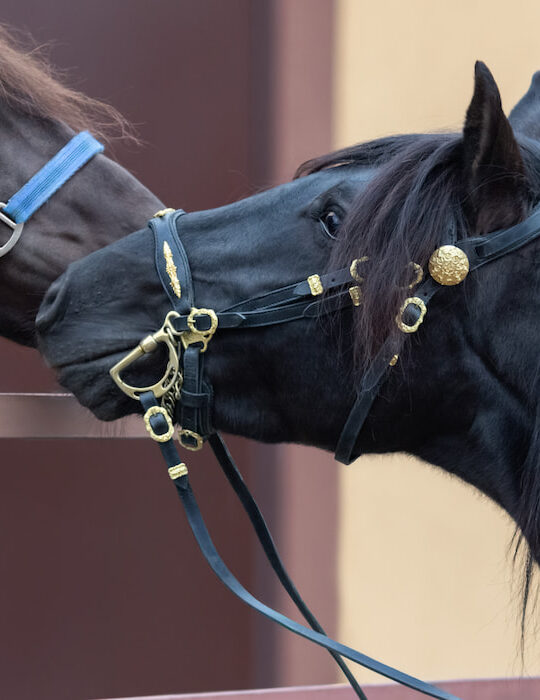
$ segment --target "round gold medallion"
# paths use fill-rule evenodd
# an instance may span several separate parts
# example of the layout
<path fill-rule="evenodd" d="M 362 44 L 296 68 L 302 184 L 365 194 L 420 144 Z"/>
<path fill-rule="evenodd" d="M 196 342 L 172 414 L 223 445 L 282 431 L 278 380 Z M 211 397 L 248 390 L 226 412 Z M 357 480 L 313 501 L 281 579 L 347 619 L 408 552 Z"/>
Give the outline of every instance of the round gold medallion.
<path fill-rule="evenodd" d="M 429 261 L 429 271 L 433 279 L 440 284 L 446 286 L 451 286 L 456 285 L 463 281 L 467 275 L 469 270 L 469 261 L 465 252 L 457 246 L 451 245 L 444 245 L 434 251 Z"/>

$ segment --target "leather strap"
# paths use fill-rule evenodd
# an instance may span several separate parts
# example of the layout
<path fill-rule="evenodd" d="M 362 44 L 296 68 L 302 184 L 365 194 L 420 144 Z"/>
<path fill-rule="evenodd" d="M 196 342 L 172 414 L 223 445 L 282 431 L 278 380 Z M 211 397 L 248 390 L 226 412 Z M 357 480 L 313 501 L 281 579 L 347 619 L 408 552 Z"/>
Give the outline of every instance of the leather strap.
<path fill-rule="evenodd" d="M 326 636 L 326 633 L 302 598 L 288 574 L 276 548 L 273 539 L 263 516 L 256 502 L 243 479 L 219 433 L 215 433 L 210 436 L 208 441 L 220 466 L 247 514 L 259 541 L 271 566 L 283 587 L 311 628 Z M 361 700 L 368 700 L 342 657 L 333 650 L 328 650 L 344 674 L 354 691 Z"/>
<path fill-rule="evenodd" d="M 393 340 L 387 340 L 380 349 L 361 382 L 355 402 L 349 414 L 338 441 L 335 452 L 335 460 L 347 465 L 351 463 L 353 450 L 361 428 L 364 424 L 374 401 L 379 392 L 381 385 L 385 381 L 390 362 L 395 354 L 396 350 Z"/>
<path fill-rule="evenodd" d="M 16 245 L 22 234 L 25 222 L 69 179 L 86 163 L 95 155 L 103 151 L 104 147 L 89 133 L 85 131 L 77 134 L 54 156 L 37 172 L 8 200 L 7 205 L 0 201 L 0 222 L 11 228 L 12 232 L 7 241 L 0 246 L 0 257 L 4 256 Z"/>
<path fill-rule="evenodd" d="M 311 289 L 307 280 L 282 287 L 273 291 L 255 296 L 237 303 L 227 309 L 227 311 L 243 311 L 258 310 L 271 307 L 282 304 L 285 302 L 293 301 L 297 298 L 313 296 Z M 344 285 L 354 283 L 349 268 L 343 268 L 339 270 L 324 274 L 319 276 L 320 288 L 326 293 Z"/>
<path fill-rule="evenodd" d="M 184 350 L 184 373 L 180 401 L 180 424 L 182 429 L 191 431 L 205 437 L 211 434 L 212 430 L 210 416 L 211 406 L 213 398 L 210 385 L 203 384 L 204 356 L 197 345 L 192 345 Z M 189 440 L 183 438 L 183 442 L 189 444 Z"/>
<path fill-rule="evenodd" d="M 320 632 L 306 627 L 294 621 L 263 603 L 249 593 L 229 570 L 217 551 L 204 522 L 186 473 L 173 479 L 189 523 L 198 545 L 207 561 L 222 583 L 246 604 L 283 627 L 341 656 L 357 663 L 377 673 L 426 695 L 443 700 L 460 700 L 456 696 L 397 670 L 347 646 L 339 643 Z M 168 468 L 177 467 L 181 462 L 173 440 L 158 443 Z M 156 434 L 166 433 L 168 426 L 162 415 L 158 414 L 149 419 Z M 151 391 L 140 396 L 144 409 L 159 405 Z"/>
<path fill-rule="evenodd" d="M 83 131 L 74 136 L 67 144 L 22 186 L 8 201 L 3 210 L 15 223 L 24 223 L 69 179 L 85 164 L 95 155 L 103 151 L 104 147 L 88 131 Z"/>
<path fill-rule="evenodd" d="M 193 286 L 189 262 L 184 248 L 177 234 L 177 220 L 185 214 L 185 210 L 178 210 L 163 216 L 157 216 L 150 220 L 148 224 L 154 235 L 155 243 L 155 264 L 163 287 L 169 298 L 172 308 L 179 314 L 188 314 L 193 305 Z M 179 286 L 175 291 L 173 287 L 170 270 L 171 263 L 174 268 L 174 273 L 177 277 Z"/>
<path fill-rule="evenodd" d="M 247 311 L 229 311 L 217 312 L 218 324 L 219 329 L 248 328 L 270 326 L 306 318 L 317 319 L 320 315 L 331 313 L 352 305 L 352 300 L 347 290 L 316 301 L 311 296 L 307 300 L 293 302 L 289 301 L 277 306 Z M 173 320 L 173 325 L 176 331 L 180 333 L 188 330 L 188 313 Z M 203 331 L 208 330 L 209 324 L 209 317 L 201 316 L 193 319 L 198 330 Z"/>
<path fill-rule="evenodd" d="M 219 464 L 246 512 L 270 564 L 284 588 L 310 626 L 321 634 L 325 634 L 324 630 L 303 600 L 289 576 L 274 544 L 273 539 L 260 510 L 244 481 L 219 433 L 213 433 L 209 439 L 209 443 Z M 341 669 L 360 700 L 368 700 L 345 662 L 338 653 L 329 650 L 332 656 Z M 174 450 L 174 444 L 171 440 L 171 445 L 164 445 L 162 451 L 167 450 L 164 455 L 166 463 L 169 467 L 179 463 L 179 456 Z M 157 404 L 154 396 L 150 392 L 141 398 L 145 410 Z M 163 421 L 160 426 L 152 417 L 153 427 L 159 432 L 165 433 L 167 426 Z"/>
<path fill-rule="evenodd" d="M 463 239 L 455 244 L 467 253 L 469 260 L 469 271 L 477 269 L 481 266 L 506 254 L 517 250 L 540 236 L 540 206 L 537 206 L 527 219 L 507 229 L 492 233 L 485 236 Z"/>

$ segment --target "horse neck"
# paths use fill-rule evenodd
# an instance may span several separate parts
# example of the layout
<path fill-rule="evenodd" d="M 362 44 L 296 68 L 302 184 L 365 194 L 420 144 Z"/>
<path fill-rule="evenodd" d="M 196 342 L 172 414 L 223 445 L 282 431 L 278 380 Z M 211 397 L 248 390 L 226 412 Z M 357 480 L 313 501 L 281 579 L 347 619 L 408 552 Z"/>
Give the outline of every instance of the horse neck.
<path fill-rule="evenodd" d="M 488 314 L 475 314 L 474 309 L 485 309 L 479 299 L 472 301 L 473 295 L 469 288 L 470 297 L 464 296 L 452 304 L 451 292 L 429 311 L 418 343 L 412 343 L 394 370 L 364 434 L 371 443 L 365 444 L 365 450 L 378 452 L 405 451 L 460 477 L 487 495 L 507 511 L 520 527 L 524 526 L 524 501 L 528 496 L 523 487 L 524 466 L 528 458 L 534 425 L 534 413 L 531 409 L 531 387 L 535 369 L 531 367 L 530 377 L 523 376 L 524 338 L 506 338 L 502 329 L 512 326 L 499 309 L 498 328 L 494 333 L 494 319 Z M 489 280 L 484 278 L 482 287 L 489 288 Z M 512 314 L 512 304 L 507 313 Z"/>
<path fill-rule="evenodd" d="M 0 292 L 3 302 L 0 312 L 0 334 L 23 344 L 34 345 L 34 318 L 42 298 L 48 287 L 67 267 L 71 262 L 143 226 L 148 218 L 164 205 L 126 170 L 103 155 L 95 157 L 58 190 L 45 205 L 35 213 L 25 225 L 21 239 L 12 251 L 1 261 Z M 66 126 L 49 120 L 19 114 L 3 102 L 0 106 L 0 121 L 2 132 L 0 143 L 0 199 L 5 202 L 69 140 L 74 133 Z"/>

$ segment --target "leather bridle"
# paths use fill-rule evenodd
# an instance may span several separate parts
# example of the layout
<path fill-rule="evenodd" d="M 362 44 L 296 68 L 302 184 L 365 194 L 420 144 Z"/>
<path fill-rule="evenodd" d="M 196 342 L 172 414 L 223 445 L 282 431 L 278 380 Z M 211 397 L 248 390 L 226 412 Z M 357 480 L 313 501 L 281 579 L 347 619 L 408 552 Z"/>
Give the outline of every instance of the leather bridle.
<path fill-rule="evenodd" d="M 451 694 L 390 667 L 329 638 L 305 604 L 290 579 L 276 550 L 264 519 L 221 438 L 211 424 L 212 388 L 204 374 L 204 357 L 216 330 L 262 327 L 303 319 L 313 319 L 361 303 L 362 265 L 368 262 L 367 257 L 354 260 L 349 267 L 325 274 L 315 274 L 296 283 L 253 297 L 221 311 L 196 307 L 188 257 L 178 234 L 178 227 L 185 212 L 166 209 L 156 214 L 149 224 L 155 240 L 155 265 L 172 307 L 160 329 L 145 339 L 109 371 L 121 391 L 142 403 L 145 423 L 152 438 L 158 443 L 200 549 L 214 571 L 226 586 L 250 606 L 297 634 L 328 649 L 343 671 L 360 699 L 366 697 L 343 660 L 348 659 L 426 695 L 444 700 L 458 700 Z M 180 458 L 173 440 L 177 401 L 180 409 L 179 444 L 189 450 L 199 450 L 207 440 L 246 511 L 266 554 L 280 581 L 312 629 L 299 624 L 267 606 L 252 596 L 229 571 L 214 546 L 201 515 L 188 479 L 188 468 Z M 429 275 L 422 281 L 423 274 L 418 265 L 412 263 L 416 278 L 410 288 L 417 287 L 403 303 L 396 319 L 397 326 L 405 333 L 414 333 L 423 321 L 432 298 L 441 288 L 459 284 L 470 272 L 523 246 L 540 236 L 540 208 L 536 208 L 524 222 L 489 235 L 449 241 L 434 252 L 429 261 Z M 337 444 L 335 459 L 350 464 L 359 434 L 382 384 L 398 357 L 395 339 L 389 338 L 381 347 L 359 385 L 356 397 Z M 142 355 L 154 352 L 161 343 L 168 349 L 167 367 L 161 379 L 151 386 L 137 387 L 126 383 L 120 374 Z"/>
<path fill-rule="evenodd" d="M 215 332 L 220 330 L 269 326 L 301 319 L 313 319 L 361 303 L 362 266 L 368 258 L 354 259 L 349 267 L 325 274 L 313 274 L 304 280 L 251 298 L 221 311 L 196 307 L 189 261 L 177 231 L 178 220 L 185 212 L 166 209 L 156 214 L 148 224 L 155 238 L 155 265 L 172 307 L 159 330 L 143 339 L 140 344 L 110 370 L 111 376 L 122 391 L 143 405 L 145 424 L 151 436 L 159 445 L 186 512 L 189 524 L 206 559 L 223 583 L 247 604 L 291 631 L 328 649 L 344 673 L 359 698 L 367 699 L 343 659 L 349 659 L 410 688 L 441 700 L 460 700 L 449 693 L 401 672 L 329 638 L 302 599 L 288 575 L 276 549 L 263 517 L 222 440 L 211 424 L 212 388 L 204 375 L 204 356 Z M 188 469 L 181 460 L 173 440 L 176 405 L 180 404 L 179 443 L 187 450 L 198 450 L 207 441 L 247 513 L 268 559 L 283 586 L 312 629 L 305 627 L 267 606 L 252 596 L 229 571 L 214 546 L 201 515 L 188 479 Z M 423 321 L 432 298 L 441 287 L 457 285 L 472 271 L 525 245 L 540 236 L 540 206 L 526 220 L 510 228 L 484 236 L 449 241 L 434 252 L 429 261 L 429 275 L 422 282 L 423 272 L 416 263 L 411 263 L 417 276 L 410 288 L 416 287 L 414 295 L 405 299 L 395 321 L 404 333 L 414 333 Z M 11 237 L 0 249 L 0 257 L 9 252 L 20 238 L 24 223 L 69 178 L 103 147 L 86 131 L 74 137 L 5 204 L 0 203 L 0 220 L 12 229 Z M 396 341 L 390 337 L 383 344 L 359 384 L 356 397 L 337 444 L 335 456 L 338 461 L 349 464 L 362 427 L 390 369 L 398 359 Z M 140 387 L 127 384 L 121 377 L 122 371 L 143 355 L 154 352 L 161 343 L 168 351 L 167 367 L 161 379 L 150 386 Z"/>
<path fill-rule="evenodd" d="M 177 232 L 178 219 L 186 213 L 182 210 L 167 209 L 156 214 L 148 224 L 155 237 L 155 263 L 161 281 L 172 307 L 160 329 L 146 338 L 111 369 L 111 376 L 122 391 L 135 400 L 148 390 L 161 400 L 163 415 L 168 424 L 168 432 L 173 433 L 174 407 L 179 399 L 181 416 L 178 437 L 181 446 L 189 450 L 198 450 L 214 432 L 211 424 L 212 388 L 204 378 L 203 356 L 216 330 L 262 327 L 303 319 L 315 319 L 361 303 L 362 268 L 369 260 L 365 257 L 353 260 L 349 267 L 323 274 L 314 274 L 299 282 L 252 297 L 221 311 L 195 307 L 193 286 L 188 258 Z M 416 332 L 426 316 L 430 302 L 436 293 L 443 288 L 461 283 L 470 272 L 523 246 L 540 236 L 540 205 L 522 223 L 487 235 L 456 240 L 452 237 L 432 254 L 428 264 L 429 274 L 425 277 L 419 265 L 412 263 L 415 280 L 408 286 L 415 291 L 405 299 L 396 318 L 397 327 L 407 335 Z M 374 401 L 390 370 L 398 360 L 398 345 L 392 337 L 382 345 L 359 384 L 356 398 L 338 440 L 335 453 L 336 460 L 349 465 L 358 455 L 353 453 L 356 442 Z M 165 343 L 169 354 L 167 367 L 161 379 L 150 387 L 129 386 L 121 377 L 121 372 L 143 355 L 154 351 L 160 343 Z"/>
<path fill-rule="evenodd" d="M 111 376 L 122 391 L 143 404 L 145 424 L 151 436 L 158 444 L 185 510 L 190 527 L 204 556 L 221 581 L 242 600 L 256 610 L 291 631 L 328 649 L 344 673 L 359 698 L 367 699 L 343 658 L 354 661 L 378 673 L 440 700 L 457 700 L 454 696 L 384 664 L 328 637 L 297 591 L 280 558 L 260 510 L 245 484 L 219 434 L 212 429 L 210 417 L 213 390 L 204 377 L 204 356 L 216 330 L 261 327 L 302 319 L 318 317 L 360 302 L 360 264 L 367 261 L 360 259 L 347 268 L 321 275 L 315 274 L 297 283 L 254 297 L 219 312 L 194 306 L 194 292 L 188 258 L 177 231 L 179 220 L 186 212 L 168 209 L 157 213 L 149 223 L 155 242 L 155 264 L 163 287 L 169 298 L 172 308 L 160 329 L 146 338 L 110 370 Z M 181 460 L 173 439 L 176 401 L 180 401 L 180 424 L 178 438 L 181 446 L 189 450 L 200 450 L 206 439 L 246 511 L 266 555 L 279 580 L 312 629 L 305 627 L 264 604 L 249 593 L 228 569 L 215 548 L 196 502 L 188 477 L 188 467 Z M 161 379 L 151 386 L 138 387 L 125 383 L 121 375 L 130 365 L 145 354 L 153 352 L 163 343 L 168 351 L 167 367 Z"/>

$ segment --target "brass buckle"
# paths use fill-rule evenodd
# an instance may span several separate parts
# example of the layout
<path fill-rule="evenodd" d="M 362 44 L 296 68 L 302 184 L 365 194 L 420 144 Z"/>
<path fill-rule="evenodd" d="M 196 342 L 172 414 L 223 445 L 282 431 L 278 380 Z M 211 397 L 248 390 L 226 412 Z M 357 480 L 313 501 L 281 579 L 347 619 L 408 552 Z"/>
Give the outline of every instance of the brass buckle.
<path fill-rule="evenodd" d="M 411 289 L 422 281 L 423 277 L 423 268 L 417 263 L 410 261 L 408 267 L 412 268 L 413 272 L 415 275 L 415 279 L 408 285 L 408 289 Z"/>
<path fill-rule="evenodd" d="M 119 388 L 127 395 L 136 400 L 140 400 L 140 394 L 151 391 L 157 399 L 167 393 L 181 376 L 179 369 L 179 361 L 175 338 L 177 332 L 171 322 L 180 315 L 176 311 L 171 311 L 167 315 L 161 328 L 155 333 L 146 337 L 130 352 L 110 369 L 110 375 Z M 121 373 L 129 366 L 144 355 L 155 351 L 160 343 L 165 343 L 169 354 L 165 372 L 159 381 L 152 385 L 141 387 L 130 385 L 122 380 Z"/>
<path fill-rule="evenodd" d="M 151 406 L 144 414 L 144 420 L 145 426 L 152 439 L 158 442 L 166 442 L 171 439 L 174 433 L 174 427 L 170 416 L 164 408 L 160 406 Z M 150 418 L 156 415 L 161 415 L 165 418 L 167 425 L 167 431 L 164 433 L 156 433 L 151 425 Z"/>
<path fill-rule="evenodd" d="M 364 280 L 364 278 L 360 276 L 358 269 L 358 265 L 362 263 L 366 262 L 370 259 L 366 256 L 356 259 L 354 259 L 351 263 L 349 271 L 350 271 L 351 278 L 357 282 L 362 283 Z"/>
<path fill-rule="evenodd" d="M 195 432 L 188 429 L 184 429 L 180 428 L 178 431 L 178 438 L 181 445 L 186 449 L 192 451 L 196 451 L 200 450 L 203 446 L 204 441 L 201 435 Z M 184 437 L 192 438 L 195 442 L 195 444 L 189 444 L 184 441 Z"/>
<path fill-rule="evenodd" d="M 427 308 L 423 300 L 418 297 L 410 297 L 405 300 L 401 306 L 398 314 L 396 317 L 396 322 L 399 329 L 405 333 L 413 333 L 419 328 L 427 312 Z M 409 325 L 404 322 L 402 317 L 405 310 L 410 303 L 416 306 L 420 309 L 420 315 L 415 324 Z"/>
<path fill-rule="evenodd" d="M 189 346 L 198 342 L 202 343 L 201 353 L 205 352 L 210 341 L 218 326 L 218 319 L 216 313 L 211 309 L 198 309 L 194 307 L 191 310 L 187 319 L 187 325 L 189 330 L 185 331 L 181 334 L 181 341 L 185 350 Z M 210 328 L 205 331 L 198 330 L 196 326 L 195 319 L 202 316 L 208 316 L 210 319 Z"/>
<path fill-rule="evenodd" d="M 12 229 L 12 233 L 7 242 L 0 247 L 0 257 L 1 257 L 8 253 L 15 245 L 21 236 L 24 225 L 24 223 L 17 223 L 1 211 L 7 206 L 5 202 L 0 202 L 0 220 L 10 228 Z"/>

